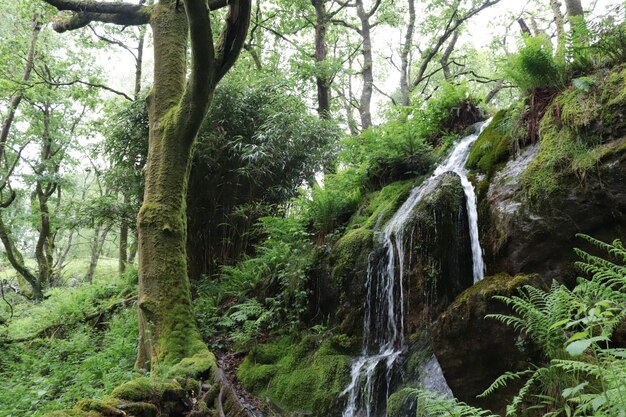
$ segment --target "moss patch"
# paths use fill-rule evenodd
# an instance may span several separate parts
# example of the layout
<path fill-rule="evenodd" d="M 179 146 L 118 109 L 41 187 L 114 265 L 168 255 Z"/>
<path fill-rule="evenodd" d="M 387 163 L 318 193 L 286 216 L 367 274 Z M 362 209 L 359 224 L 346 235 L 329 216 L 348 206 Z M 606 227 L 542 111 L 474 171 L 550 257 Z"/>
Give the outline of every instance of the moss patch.
<path fill-rule="evenodd" d="M 367 266 L 367 257 L 372 249 L 374 236 L 374 229 L 382 229 L 385 223 L 389 221 L 398 208 L 406 199 L 413 188 L 418 185 L 420 181 L 411 180 L 397 182 L 386 186 L 381 190 L 368 195 L 365 202 L 349 223 L 349 229 L 337 242 L 332 251 L 332 274 L 337 282 L 343 282 L 348 275 L 360 272 Z"/>
<path fill-rule="evenodd" d="M 245 388 L 260 396 L 267 396 L 277 405 L 286 411 L 309 413 L 318 416 L 326 416 L 335 408 L 338 395 L 349 382 L 350 358 L 342 348 L 342 344 L 329 340 L 321 341 L 309 336 L 297 342 L 287 336 L 272 343 L 259 346 L 252 350 L 240 367 L 237 376 Z"/>
<path fill-rule="evenodd" d="M 412 416 L 416 414 L 416 390 L 412 388 L 404 388 L 390 395 L 387 401 L 387 417 L 399 417 Z"/>
<path fill-rule="evenodd" d="M 541 122 L 540 131 L 540 150 L 537 156 L 522 175 L 520 192 L 531 204 L 535 209 L 539 209 L 550 202 L 552 198 L 561 194 L 585 179 L 606 156 L 626 151 L 623 141 L 618 140 L 626 135 L 626 69 L 619 69 L 611 72 L 606 70 L 600 71 L 590 77 L 585 90 L 572 86 L 555 98 L 548 108 Z"/>
<path fill-rule="evenodd" d="M 487 308 L 494 295 L 510 296 L 519 288 L 530 283 L 535 276 L 531 275 L 519 274 L 514 276 L 504 273 L 487 277 L 466 290 L 457 297 L 453 303 L 446 312 L 452 312 L 459 315 L 461 311 L 470 312 L 476 316 L 483 316 L 488 313 Z"/>
<path fill-rule="evenodd" d="M 512 112 L 509 110 L 500 110 L 494 117 L 491 123 L 484 130 L 473 145 L 467 160 L 466 166 L 470 169 L 476 170 L 490 177 L 496 170 L 498 165 L 506 161 L 511 153 L 511 138 L 508 133 L 505 125 Z"/>

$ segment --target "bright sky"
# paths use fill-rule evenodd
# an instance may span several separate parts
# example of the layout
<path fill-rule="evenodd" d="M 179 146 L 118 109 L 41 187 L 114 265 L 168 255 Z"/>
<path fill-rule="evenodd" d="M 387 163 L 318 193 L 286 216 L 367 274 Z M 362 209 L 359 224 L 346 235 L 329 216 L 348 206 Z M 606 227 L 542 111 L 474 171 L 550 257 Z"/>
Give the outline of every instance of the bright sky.
<path fill-rule="evenodd" d="M 511 35 L 518 36 L 519 30 L 513 18 L 519 16 L 524 9 L 529 7 L 530 0 L 501 0 L 498 4 L 483 11 L 472 19 L 469 23 L 468 34 L 462 38 L 461 42 L 470 43 L 480 49 L 486 47 L 494 36 L 504 34 L 504 26 L 512 24 Z M 134 77 L 134 61 L 129 53 L 120 49 L 117 54 L 104 54 L 98 58 L 98 62 L 109 72 L 111 87 L 131 93 L 133 89 Z M 382 51 L 397 50 L 402 40 L 402 35 L 401 31 L 382 28 L 377 28 L 373 38 L 375 51 Z M 376 85 L 388 93 L 392 93 L 397 87 L 399 83 L 399 72 L 390 65 L 387 69 L 380 61 L 377 65 L 377 76 Z M 586 11 L 592 11 L 592 15 L 602 13 L 608 6 L 620 4 L 620 0 L 583 0 L 583 5 Z M 144 73 L 144 78 L 151 78 L 152 68 L 151 45 L 148 45 L 145 50 Z M 380 103 L 388 99 L 376 93 L 374 99 Z M 548 9 L 549 7 L 548 0 L 544 0 Z M 400 60 L 395 56 L 395 62 Z"/>

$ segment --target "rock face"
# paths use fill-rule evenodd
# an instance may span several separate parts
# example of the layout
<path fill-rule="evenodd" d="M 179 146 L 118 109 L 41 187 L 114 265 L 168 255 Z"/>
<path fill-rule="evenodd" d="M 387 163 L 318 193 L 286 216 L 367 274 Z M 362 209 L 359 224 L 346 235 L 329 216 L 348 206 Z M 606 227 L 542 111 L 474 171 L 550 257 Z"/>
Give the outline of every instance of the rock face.
<path fill-rule="evenodd" d="M 505 372 L 526 369 L 530 353 L 517 332 L 494 319 L 484 317 L 488 314 L 511 314 L 510 310 L 500 301 L 493 299 L 495 295 L 511 296 L 517 288 L 532 282 L 532 276 L 520 275 L 513 277 L 505 274 L 489 277 L 463 292 L 445 312 L 439 316 L 432 333 L 433 349 L 440 363 L 449 386 L 457 398 L 471 405 L 488 408 L 496 412 L 502 412 L 507 402 L 517 390 L 518 386 L 511 386 L 497 391 L 486 399 L 477 399 L 476 396 L 484 391 L 499 376 Z"/>
<path fill-rule="evenodd" d="M 439 178 L 433 192 L 417 205 L 407 225 L 405 236 L 409 237 L 404 264 L 409 267 L 405 273 L 407 293 L 406 300 L 407 322 L 407 332 L 411 334 L 433 321 L 461 292 L 473 284 L 471 247 L 465 197 L 459 176 L 451 172 L 443 175 Z"/>
<path fill-rule="evenodd" d="M 506 166 L 493 177 L 488 191 L 481 202 L 480 220 L 489 273 L 506 272 L 510 274 L 525 273 L 538 273 L 545 281 L 556 277 L 567 281 L 578 274 L 574 268 L 575 255 L 572 249 L 582 245 L 584 249 L 590 249 L 580 240 L 575 239 L 576 233 L 584 233 L 608 241 L 618 238 L 626 239 L 626 152 L 611 153 L 582 181 L 574 177 L 567 178 L 563 188 L 566 192 L 539 208 L 534 208 L 519 194 L 520 178 L 524 170 L 537 154 L 539 144 L 525 149 L 517 159 L 508 162 Z M 626 141 L 623 139 L 606 144 L 616 149 L 622 147 Z"/>

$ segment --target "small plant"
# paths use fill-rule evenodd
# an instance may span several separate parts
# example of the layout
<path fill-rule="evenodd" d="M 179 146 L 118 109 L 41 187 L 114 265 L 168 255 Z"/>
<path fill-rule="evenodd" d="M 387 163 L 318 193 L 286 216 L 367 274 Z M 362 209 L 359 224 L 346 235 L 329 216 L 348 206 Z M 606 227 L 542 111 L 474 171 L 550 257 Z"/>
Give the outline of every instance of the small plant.
<path fill-rule="evenodd" d="M 524 36 L 524 43 L 516 54 L 511 57 L 506 72 L 507 77 L 524 92 L 529 94 L 534 93 L 540 90 L 560 90 L 564 88 L 566 76 L 564 66 L 556 62 L 553 53 L 552 45 L 549 38 L 543 34 L 535 37 Z"/>

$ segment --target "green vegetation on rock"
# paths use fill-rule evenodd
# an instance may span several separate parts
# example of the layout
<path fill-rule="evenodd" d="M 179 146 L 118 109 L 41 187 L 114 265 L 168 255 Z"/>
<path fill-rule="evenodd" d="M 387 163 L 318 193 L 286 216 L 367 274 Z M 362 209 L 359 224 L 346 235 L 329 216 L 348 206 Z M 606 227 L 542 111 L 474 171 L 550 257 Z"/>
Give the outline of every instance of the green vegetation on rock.
<path fill-rule="evenodd" d="M 467 160 L 466 166 L 470 169 L 474 169 L 490 177 L 500 164 L 507 160 L 511 153 L 511 138 L 506 127 L 507 118 L 511 116 L 512 110 L 501 110 L 494 116 L 492 121 L 484 130 L 473 145 Z"/>
<path fill-rule="evenodd" d="M 611 71 L 602 70 L 573 85 L 556 97 L 547 109 L 541 122 L 540 133 L 541 139 L 539 153 L 523 174 L 521 180 L 523 194 L 536 207 L 542 206 L 555 196 L 565 193 L 572 184 L 583 181 L 597 167 L 599 162 L 610 155 L 622 153 L 625 149 L 623 141 L 619 141 L 626 133 L 626 124 L 624 114 L 626 107 L 626 69 L 619 69 Z"/>
<path fill-rule="evenodd" d="M 306 336 L 300 342 L 288 337 L 283 337 L 270 344 L 259 345 L 253 349 L 240 366 L 237 376 L 243 386 L 258 395 L 269 397 L 278 407 L 291 412 L 311 413 L 316 416 L 326 416 L 332 411 L 338 394 L 346 387 L 349 380 L 350 351 L 342 347 L 342 343 L 333 342 L 333 338 L 320 342 L 311 336 Z"/>

